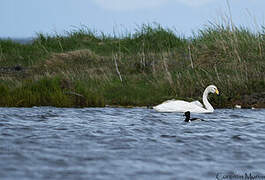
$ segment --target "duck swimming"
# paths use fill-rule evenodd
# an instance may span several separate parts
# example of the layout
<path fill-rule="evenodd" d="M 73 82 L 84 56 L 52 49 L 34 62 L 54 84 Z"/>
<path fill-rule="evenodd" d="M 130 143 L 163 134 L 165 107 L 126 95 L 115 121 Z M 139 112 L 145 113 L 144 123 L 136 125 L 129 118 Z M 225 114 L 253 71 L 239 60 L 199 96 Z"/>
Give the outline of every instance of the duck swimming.
<path fill-rule="evenodd" d="M 184 121 L 185 122 L 189 122 L 197 120 L 200 121 L 205 121 L 203 119 L 197 118 L 190 118 L 190 111 L 186 111 L 188 112 L 185 112 L 183 116 L 187 116 L 186 117 Z"/>
<path fill-rule="evenodd" d="M 214 109 L 208 100 L 208 94 L 211 93 L 215 93 L 219 96 L 219 92 L 216 86 L 214 85 L 210 85 L 204 90 L 203 97 L 203 102 L 204 106 L 198 101 L 187 102 L 182 100 L 169 100 L 162 103 L 152 108 L 159 112 L 184 112 L 189 111 L 193 113 L 213 113 L 214 111 Z"/>

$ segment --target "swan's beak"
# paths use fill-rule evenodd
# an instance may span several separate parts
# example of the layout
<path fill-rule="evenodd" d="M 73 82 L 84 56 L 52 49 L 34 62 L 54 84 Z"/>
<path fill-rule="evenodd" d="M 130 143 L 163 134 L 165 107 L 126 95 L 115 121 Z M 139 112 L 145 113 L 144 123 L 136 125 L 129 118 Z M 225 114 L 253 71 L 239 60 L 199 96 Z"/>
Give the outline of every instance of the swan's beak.
<path fill-rule="evenodd" d="M 217 88 L 215 92 L 218 96 L 219 94 L 219 92 Z"/>

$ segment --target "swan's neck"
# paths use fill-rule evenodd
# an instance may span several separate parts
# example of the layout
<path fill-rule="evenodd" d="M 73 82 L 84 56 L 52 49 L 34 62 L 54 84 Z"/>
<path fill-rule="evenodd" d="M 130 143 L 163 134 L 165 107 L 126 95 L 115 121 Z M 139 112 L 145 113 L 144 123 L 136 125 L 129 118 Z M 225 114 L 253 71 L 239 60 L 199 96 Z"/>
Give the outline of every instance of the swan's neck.
<path fill-rule="evenodd" d="M 212 106 L 209 102 L 208 100 L 208 96 L 209 92 L 207 88 L 206 88 L 203 94 L 203 103 L 205 107 L 208 111 L 213 112 L 214 110 Z"/>

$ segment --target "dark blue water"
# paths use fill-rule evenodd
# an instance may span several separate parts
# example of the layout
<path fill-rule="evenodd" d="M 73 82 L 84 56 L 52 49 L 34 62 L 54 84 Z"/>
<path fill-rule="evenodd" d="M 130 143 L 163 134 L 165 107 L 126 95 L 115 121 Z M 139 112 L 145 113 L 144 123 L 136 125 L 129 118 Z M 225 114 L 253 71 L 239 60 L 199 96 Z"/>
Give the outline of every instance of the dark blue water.
<path fill-rule="evenodd" d="M 182 114 L 172 113 L 158 113 L 151 109 L 135 108 L 131 109 L 119 108 L 96 108 L 70 109 L 47 107 L 40 108 L 0 108 L 0 179 L 75 179 L 112 180 L 137 179 L 227 179 L 227 175 L 244 175 L 248 172 L 252 175 L 265 176 L 265 109 L 249 110 L 230 110 L 226 109 L 216 110 L 214 114 L 192 115 L 206 120 L 201 122 L 184 123 Z"/>

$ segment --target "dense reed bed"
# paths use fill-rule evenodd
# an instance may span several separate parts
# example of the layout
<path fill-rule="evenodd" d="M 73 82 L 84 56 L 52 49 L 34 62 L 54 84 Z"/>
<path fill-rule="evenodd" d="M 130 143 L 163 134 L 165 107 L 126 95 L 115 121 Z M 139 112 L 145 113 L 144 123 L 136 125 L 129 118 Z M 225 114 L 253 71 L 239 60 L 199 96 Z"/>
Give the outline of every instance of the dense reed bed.
<path fill-rule="evenodd" d="M 189 100 L 200 99 L 205 87 L 210 84 L 216 84 L 222 95 L 218 97 L 214 96 L 210 97 L 215 107 L 233 107 L 236 103 L 245 106 L 265 107 L 265 96 L 249 102 L 245 98 L 265 92 L 265 28 L 263 27 L 255 33 L 245 28 L 219 25 L 211 25 L 188 38 L 177 35 L 171 30 L 155 24 L 151 25 L 142 25 L 133 34 L 109 35 L 91 31 L 87 28 L 83 28 L 60 35 L 49 35 L 39 34 L 31 43 L 21 44 L 8 40 L 0 40 L 0 106 L 22 106 L 26 107 L 37 106 L 84 107 L 113 105 L 122 106 L 150 106 L 158 104 L 165 100 L 175 98 Z"/>

